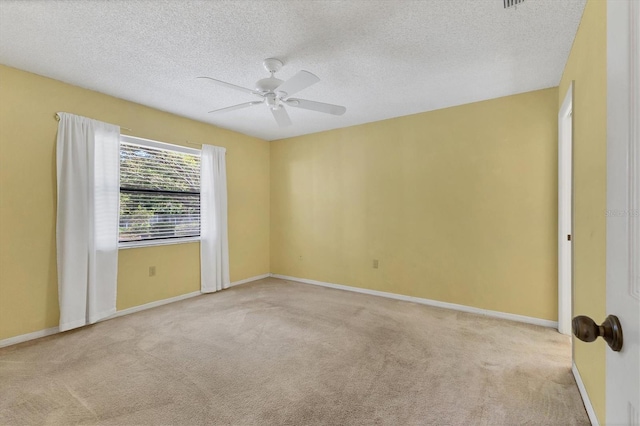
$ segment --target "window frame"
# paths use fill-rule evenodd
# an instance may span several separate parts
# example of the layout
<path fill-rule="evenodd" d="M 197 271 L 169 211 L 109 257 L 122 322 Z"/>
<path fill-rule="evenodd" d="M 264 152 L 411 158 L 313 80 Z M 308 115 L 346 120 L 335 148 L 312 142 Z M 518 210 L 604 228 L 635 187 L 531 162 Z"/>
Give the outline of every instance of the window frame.
<path fill-rule="evenodd" d="M 164 150 L 193 155 L 200 157 L 202 150 L 173 144 L 121 134 L 119 144 L 124 143 Z M 122 249 L 179 244 L 198 242 L 201 240 L 201 236 L 190 236 L 186 237 L 180 237 L 151 239 L 147 240 L 131 241 L 118 242 L 118 248 Z M 119 204 L 122 190 L 119 188 Z M 120 222 L 120 209 L 118 209 L 119 214 L 118 219 Z M 119 232 L 118 239 L 119 241 Z"/>

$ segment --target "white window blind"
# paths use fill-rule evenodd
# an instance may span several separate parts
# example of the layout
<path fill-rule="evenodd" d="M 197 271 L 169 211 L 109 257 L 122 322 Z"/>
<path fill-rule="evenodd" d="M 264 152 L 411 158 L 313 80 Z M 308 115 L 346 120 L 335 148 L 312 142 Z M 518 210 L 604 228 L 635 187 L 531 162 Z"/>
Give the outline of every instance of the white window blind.
<path fill-rule="evenodd" d="M 120 208 L 119 243 L 142 242 L 153 240 L 166 240 L 200 236 L 200 158 L 198 154 L 163 148 L 157 143 L 147 145 L 123 141 L 120 146 Z"/>

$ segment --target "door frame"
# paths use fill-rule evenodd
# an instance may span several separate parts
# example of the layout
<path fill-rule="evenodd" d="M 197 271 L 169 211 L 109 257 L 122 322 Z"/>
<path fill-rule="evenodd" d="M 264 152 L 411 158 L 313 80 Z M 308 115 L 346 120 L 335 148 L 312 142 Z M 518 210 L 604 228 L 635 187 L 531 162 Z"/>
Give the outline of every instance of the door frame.
<path fill-rule="evenodd" d="M 558 115 L 558 331 L 562 334 L 571 335 L 571 323 L 573 303 L 573 246 L 572 241 L 568 240 L 568 236 L 572 236 L 573 212 L 573 100 L 574 82 L 571 81 Z"/>

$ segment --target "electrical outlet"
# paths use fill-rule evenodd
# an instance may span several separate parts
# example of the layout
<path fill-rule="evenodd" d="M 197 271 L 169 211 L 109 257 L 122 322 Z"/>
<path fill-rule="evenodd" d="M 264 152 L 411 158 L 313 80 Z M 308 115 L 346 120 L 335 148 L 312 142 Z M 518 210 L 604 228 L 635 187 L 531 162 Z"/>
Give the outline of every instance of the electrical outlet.
<path fill-rule="evenodd" d="M 373 267 L 374 269 L 378 269 L 379 263 L 378 259 L 374 259 L 373 262 Z"/>
<path fill-rule="evenodd" d="M 154 266 L 150 266 L 149 269 L 149 277 L 152 277 L 156 275 L 156 267 Z"/>

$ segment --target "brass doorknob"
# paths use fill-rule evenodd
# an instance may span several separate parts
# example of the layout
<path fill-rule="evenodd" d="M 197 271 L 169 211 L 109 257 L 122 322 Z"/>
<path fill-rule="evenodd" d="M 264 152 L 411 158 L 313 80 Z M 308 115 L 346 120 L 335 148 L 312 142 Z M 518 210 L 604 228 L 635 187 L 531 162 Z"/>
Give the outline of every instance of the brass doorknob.
<path fill-rule="evenodd" d="M 620 351 L 622 347 L 623 343 L 622 327 L 617 317 L 613 315 L 609 315 L 602 324 L 598 326 L 592 319 L 586 316 L 578 316 L 572 319 L 572 326 L 573 334 L 579 339 L 585 342 L 594 342 L 598 337 L 602 337 L 607 343 L 613 351 Z"/>

